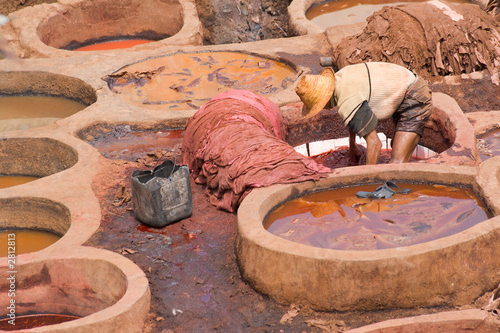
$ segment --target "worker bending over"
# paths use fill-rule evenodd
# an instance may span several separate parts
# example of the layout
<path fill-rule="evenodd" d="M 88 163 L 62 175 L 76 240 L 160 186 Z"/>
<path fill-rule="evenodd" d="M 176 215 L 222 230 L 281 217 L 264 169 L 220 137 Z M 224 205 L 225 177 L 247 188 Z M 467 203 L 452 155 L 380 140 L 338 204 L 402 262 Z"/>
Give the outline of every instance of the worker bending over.
<path fill-rule="evenodd" d="M 320 112 L 324 108 L 338 107 L 338 112 L 344 124 L 349 130 L 349 147 L 350 155 L 357 163 L 362 155 L 355 141 L 355 135 L 364 138 L 367 144 L 366 164 L 377 164 L 380 155 L 382 144 L 375 129 L 378 122 L 392 117 L 395 124 L 395 133 L 392 142 L 392 149 L 390 163 L 399 163 L 408 162 L 412 153 L 423 134 L 424 127 L 430 116 L 432 108 L 432 101 L 431 92 L 427 82 L 404 67 L 395 64 L 382 62 L 369 62 L 346 66 L 335 73 L 331 67 L 327 67 L 318 75 L 304 75 L 297 84 L 296 92 L 304 104 L 302 112 L 306 118 L 312 117 Z"/>

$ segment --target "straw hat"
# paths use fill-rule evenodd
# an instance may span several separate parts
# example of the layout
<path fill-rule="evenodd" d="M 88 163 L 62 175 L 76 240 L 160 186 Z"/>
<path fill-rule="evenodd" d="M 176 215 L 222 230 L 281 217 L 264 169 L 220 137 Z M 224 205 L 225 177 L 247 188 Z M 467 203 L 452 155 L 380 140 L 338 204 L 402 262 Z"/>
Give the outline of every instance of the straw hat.
<path fill-rule="evenodd" d="M 300 99 L 304 104 L 301 114 L 307 118 L 311 118 L 320 112 L 326 105 L 333 93 L 335 86 L 335 73 L 331 67 L 327 67 L 318 75 L 304 75 L 297 84 L 295 90 Z"/>

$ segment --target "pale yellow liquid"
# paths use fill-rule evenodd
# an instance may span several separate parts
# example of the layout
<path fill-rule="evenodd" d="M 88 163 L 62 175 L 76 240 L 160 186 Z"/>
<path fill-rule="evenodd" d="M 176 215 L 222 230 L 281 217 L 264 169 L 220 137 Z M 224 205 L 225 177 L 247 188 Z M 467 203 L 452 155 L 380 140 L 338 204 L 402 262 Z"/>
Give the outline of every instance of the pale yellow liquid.
<path fill-rule="evenodd" d="M 84 109 L 87 105 L 69 99 L 51 96 L 0 96 L 0 131 L 26 130 L 32 128 L 44 126 L 53 123 L 58 120 L 72 115 Z"/>

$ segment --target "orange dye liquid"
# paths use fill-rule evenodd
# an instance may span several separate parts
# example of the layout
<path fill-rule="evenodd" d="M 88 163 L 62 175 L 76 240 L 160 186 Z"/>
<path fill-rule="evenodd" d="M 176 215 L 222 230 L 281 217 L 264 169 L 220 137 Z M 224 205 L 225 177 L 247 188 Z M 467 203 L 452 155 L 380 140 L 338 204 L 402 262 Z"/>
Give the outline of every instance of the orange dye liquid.
<path fill-rule="evenodd" d="M 500 130 L 495 130 L 487 133 L 478 137 L 477 142 L 480 158 L 482 162 L 492 157 L 500 155 Z"/>
<path fill-rule="evenodd" d="M 106 80 L 111 89 L 126 101 L 127 103 L 150 109 L 185 110 L 196 110 L 215 96 L 223 92 L 234 89 L 248 89 L 264 95 L 279 92 L 293 84 L 296 74 L 293 68 L 280 62 L 239 52 L 200 52 L 202 53 L 179 54 L 151 59 L 122 68 L 120 72 L 108 76 Z"/>
<path fill-rule="evenodd" d="M 69 315 L 55 314 L 32 314 L 34 315 L 15 316 L 15 326 L 9 323 L 10 318 L 0 320 L 0 330 L 10 331 L 14 331 L 24 329 L 28 329 L 45 326 L 57 324 L 81 318 L 76 316 Z"/>
<path fill-rule="evenodd" d="M 398 184 L 399 187 L 412 189 L 409 194 L 395 194 L 389 199 L 372 199 L 358 198 L 355 194 L 359 191 L 372 192 L 378 185 L 358 186 L 317 192 L 287 202 L 269 214 L 263 226 L 273 234 L 294 242 L 321 248 L 343 250 L 371 250 L 392 248 L 413 245 L 452 235 L 469 228 L 489 218 L 489 214 L 484 206 L 471 190 L 440 185 Z"/>
<path fill-rule="evenodd" d="M 2 188 L 6 188 L 10 187 L 27 183 L 40 178 L 36 177 L 26 176 L 1 176 L 0 174 L 0 189 Z"/>
<path fill-rule="evenodd" d="M 331 26 L 354 24 L 354 23 L 365 22 L 368 17 L 385 6 L 392 6 L 423 2 L 427 0 L 402 1 L 398 0 L 360 0 L 356 1 L 348 0 L 336 0 L 312 7 L 306 12 L 306 18 L 319 26 L 323 29 L 325 29 Z M 455 0 L 451 3 L 467 3 L 470 1 L 464 0 Z"/>
<path fill-rule="evenodd" d="M 5 257 L 13 252 L 17 255 L 25 253 L 29 253 L 39 251 L 53 244 L 60 239 L 60 236 L 49 232 L 36 230 L 24 229 L 16 229 L 14 230 L 0 230 L 0 257 Z M 14 248 L 10 247 L 13 243 Z"/>
<path fill-rule="evenodd" d="M 134 46 L 149 43 L 155 40 L 139 39 L 131 39 L 129 40 L 119 40 L 97 43 L 81 47 L 74 50 L 77 51 L 99 51 L 103 50 L 122 49 L 130 48 Z"/>

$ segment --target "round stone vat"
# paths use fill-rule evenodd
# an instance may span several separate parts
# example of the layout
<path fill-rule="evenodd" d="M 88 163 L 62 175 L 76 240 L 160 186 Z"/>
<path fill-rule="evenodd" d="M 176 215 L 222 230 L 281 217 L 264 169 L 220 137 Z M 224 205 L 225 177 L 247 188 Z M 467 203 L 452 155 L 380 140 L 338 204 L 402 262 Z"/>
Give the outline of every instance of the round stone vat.
<path fill-rule="evenodd" d="M 78 160 L 78 155 L 75 149 L 57 140 L 50 138 L 4 138 L 0 140 L 0 175 L 18 175 L 40 177 L 45 177 L 60 172 L 69 168 L 76 164 Z"/>
<path fill-rule="evenodd" d="M 0 103 L 0 132 L 7 131 L 34 128 L 44 126 L 71 115 L 94 103 L 97 99 L 95 91 L 91 86 L 79 79 L 63 75 L 45 72 L 27 72 L 16 71 L 12 72 L 0 72 Z"/>
<path fill-rule="evenodd" d="M 133 50 L 156 48 L 162 45 L 202 45 L 202 28 L 198 18 L 194 1 L 164 0 L 120 0 L 116 1 L 104 0 L 93 1 L 87 0 L 71 0 L 44 6 L 37 6 L 19 11 L 9 24 L 16 30 L 20 32 L 18 49 L 21 57 L 63 57 L 76 55 L 72 50 L 87 45 L 115 40 L 142 39 L 156 42 L 137 45 L 126 49 Z"/>
<path fill-rule="evenodd" d="M 493 217 L 470 228 L 450 236 L 414 245 L 389 249 L 361 251 L 326 249 L 295 243 L 269 233 L 263 226 L 263 222 L 270 212 L 289 200 L 311 193 L 332 188 L 352 186 L 362 184 L 379 184 L 385 181 L 437 184 L 471 188 L 484 202 L 489 211 L 495 212 L 495 202 L 484 196 L 476 180 L 476 168 L 418 163 L 395 164 L 336 169 L 329 177 L 316 182 L 308 182 L 255 189 L 243 201 L 238 211 L 238 224 L 236 240 L 237 259 L 244 279 L 256 290 L 282 303 L 302 304 L 318 310 L 339 311 L 397 308 L 428 307 L 443 305 L 465 305 L 498 285 L 500 274 L 496 268 L 500 261 L 495 254 L 500 247 L 497 243 L 500 236 L 500 218 Z"/>
<path fill-rule="evenodd" d="M 6 310 L 6 319 L 10 320 L 27 315 L 68 315 L 80 318 L 58 324 L 23 330 L 21 332 L 113 332 L 141 332 L 145 318 L 149 310 L 150 294 L 148 283 L 144 273 L 132 262 L 120 255 L 110 252 L 91 248 L 75 247 L 53 256 L 43 258 L 1 262 L 0 305 Z M 3 323 L 4 327 L 10 323 Z"/>
<path fill-rule="evenodd" d="M 294 68 L 283 60 L 267 58 L 242 52 L 222 51 L 212 52 L 179 53 L 166 56 L 148 59 L 122 68 L 105 78 L 109 87 L 129 104 L 155 110 L 164 110 L 177 111 L 198 109 L 212 98 L 221 93 L 233 89 L 248 89 L 267 96 L 278 93 L 291 88 L 297 74 Z"/>
<path fill-rule="evenodd" d="M 15 197 L 13 198 L 4 198 L 0 199 L 0 230 L 2 233 L 2 239 L 8 238 L 5 234 L 13 234 L 12 238 L 17 240 L 15 251 L 16 255 L 38 251 L 55 243 L 60 237 L 64 236 L 71 226 L 71 215 L 69 209 L 60 203 L 45 198 L 27 197 Z M 1 254 L 5 254 L 7 247 L 0 250 L 0 256 L 6 256 Z"/>

